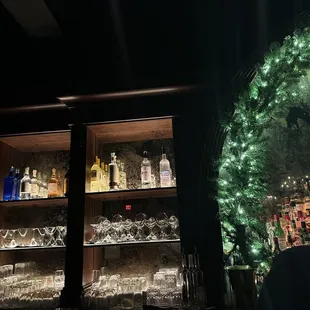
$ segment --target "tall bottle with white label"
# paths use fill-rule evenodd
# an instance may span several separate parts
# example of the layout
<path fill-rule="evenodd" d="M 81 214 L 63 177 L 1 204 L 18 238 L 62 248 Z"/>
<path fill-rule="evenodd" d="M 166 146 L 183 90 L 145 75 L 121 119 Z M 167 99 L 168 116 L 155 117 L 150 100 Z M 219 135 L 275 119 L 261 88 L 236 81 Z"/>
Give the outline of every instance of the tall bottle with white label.
<path fill-rule="evenodd" d="M 144 151 L 143 154 L 143 160 L 141 164 L 141 181 L 142 187 L 143 189 L 147 188 L 151 188 L 151 163 L 148 158 L 147 153 L 147 151 Z"/>
<path fill-rule="evenodd" d="M 31 197 L 31 180 L 29 176 L 29 167 L 26 167 L 25 169 L 24 176 L 21 181 L 20 184 L 20 199 L 22 200 L 26 199 L 30 199 Z"/>
<path fill-rule="evenodd" d="M 35 169 L 33 169 L 33 175 L 31 179 L 31 198 L 34 199 L 38 198 L 39 196 L 39 191 L 37 177 L 37 170 Z"/>
<path fill-rule="evenodd" d="M 111 162 L 109 165 L 109 187 L 110 191 L 118 190 L 119 188 L 119 169 L 117 165 L 116 158 L 116 156 L 114 152 L 112 152 L 111 155 Z"/>
<path fill-rule="evenodd" d="M 162 153 L 162 158 L 160 162 L 160 186 L 163 187 L 170 187 L 172 186 L 171 179 L 171 174 L 170 163 L 168 159 L 167 160 L 166 152 L 165 148 L 163 148 Z"/>
<path fill-rule="evenodd" d="M 100 159 L 96 155 L 94 162 L 94 163 L 91 168 L 91 180 L 90 184 L 91 189 L 89 190 L 92 192 L 100 192 L 101 190 L 102 173 L 100 167 Z"/>

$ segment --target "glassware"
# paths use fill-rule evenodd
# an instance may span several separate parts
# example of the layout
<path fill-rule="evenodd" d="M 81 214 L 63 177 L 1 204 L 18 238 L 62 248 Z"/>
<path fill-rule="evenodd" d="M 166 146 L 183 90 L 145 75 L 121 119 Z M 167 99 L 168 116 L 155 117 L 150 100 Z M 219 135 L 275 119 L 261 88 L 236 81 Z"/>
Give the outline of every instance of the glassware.
<path fill-rule="evenodd" d="M 42 194 L 42 188 L 43 186 L 42 181 L 41 172 L 38 171 L 37 174 L 37 178 L 38 194 L 38 198 L 44 198 Z"/>
<path fill-rule="evenodd" d="M 26 167 L 25 170 L 23 178 L 21 179 L 20 186 L 20 199 L 24 200 L 25 199 L 30 199 L 31 197 L 31 180 L 29 176 L 29 167 Z"/>
<path fill-rule="evenodd" d="M 144 151 L 143 154 L 143 159 L 141 165 L 141 181 L 142 187 L 143 189 L 150 188 L 151 188 L 151 162 L 149 161 L 147 151 Z"/>
<path fill-rule="evenodd" d="M 102 225 L 102 229 L 104 234 L 103 242 L 106 243 L 113 243 L 113 239 L 110 234 L 109 232 L 111 228 L 112 224 L 111 223 L 107 218 L 103 223 Z"/>
<path fill-rule="evenodd" d="M 154 287 L 157 288 L 162 289 L 166 287 L 165 278 L 165 273 L 163 272 L 157 272 L 154 274 L 153 281 Z"/>
<path fill-rule="evenodd" d="M 135 218 L 135 224 L 137 227 L 137 232 L 135 236 L 135 240 L 137 241 L 141 241 L 145 240 L 145 236 L 142 229 L 145 223 L 146 217 L 146 215 L 145 214 L 140 212 L 140 213 L 137 214 Z"/>
<path fill-rule="evenodd" d="M 92 243 L 98 244 L 102 243 L 102 238 L 101 234 L 102 228 L 102 224 L 106 219 L 106 218 L 101 216 L 97 216 L 96 218 L 95 216 L 94 223 L 89 225 L 93 228 L 94 234 L 90 241 Z"/>
<path fill-rule="evenodd" d="M 121 233 L 120 233 L 123 227 L 123 217 L 119 214 L 115 214 L 112 218 L 112 222 L 111 220 L 113 231 L 113 238 L 115 243 L 120 242 L 122 241 L 121 237 Z"/>
<path fill-rule="evenodd" d="M 27 235 L 28 229 L 26 228 L 19 228 L 18 231 L 19 235 L 18 242 L 18 246 L 24 247 L 25 245 L 26 247 L 25 236 Z"/>
<path fill-rule="evenodd" d="M 13 248 L 17 247 L 17 244 L 15 238 L 16 229 L 10 229 L 9 231 L 8 229 L 8 234 L 6 238 L 9 242 L 7 245 L 8 248 Z"/>
<path fill-rule="evenodd" d="M 157 236 L 154 233 L 153 228 L 155 227 L 156 223 L 156 219 L 154 217 L 150 217 L 150 218 L 146 220 L 146 225 L 150 230 L 150 232 L 146 239 L 147 240 L 151 241 L 153 240 L 157 240 Z"/>
<path fill-rule="evenodd" d="M 64 285 L 64 271 L 62 270 L 56 270 L 54 278 L 54 286 L 59 289 L 63 287 Z"/>
<path fill-rule="evenodd" d="M 159 212 L 156 216 L 156 220 L 157 224 L 160 228 L 161 232 L 160 233 L 159 239 L 166 239 L 167 237 L 167 233 L 166 235 L 165 229 L 167 225 L 167 222 L 168 218 L 165 212 Z"/>
<path fill-rule="evenodd" d="M 166 151 L 164 147 L 163 146 L 162 153 L 162 158 L 160 162 L 160 187 L 171 187 L 171 174 L 170 163 L 166 156 Z"/>
<path fill-rule="evenodd" d="M 134 241 L 135 239 L 133 235 L 131 233 L 131 229 L 133 225 L 133 223 L 131 219 L 126 219 L 124 223 L 124 226 L 127 232 L 126 236 L 126 240 L 129 241 Z"/>
<path fill-rule="evenodd" d="M 48 183 L 48 198 L 54 198 L 59 197 L 58 186 L 58 181 L 56 177 L 56 169 L 54 168 L 52 168 L 52 172 L 51 177 Z"/>
<path fill-rule="evenodd" d="M 14 274 L 18 276 L 23 277 L 25 276 L 25 263 L 15 263 L 14 270 Z"/>
<path fill-rule="evenodd" d="M 90 191 L 93 192 L 99 192 L 101 191 L 101 187 L 100 185 L 102 177 L 102 173 L 100 167 L 100 160 L 97 155 L 96 157 L 95 155 L 94 163 L 91 168 L 91 180 L 90 184 L 91 188 Z"/>
<path fill-rule="evenodd" d="M 16 169 L 15 175 L 13 183 L 13 188 L 12 199 L 17 200 L 21 199 L 20 198 L 20 170 L 18 169 Z"/>
<path fill-rule="evenodd" d="M 33 175 L 31 179 L 31 199 L 35 199 L 39 197 L 39 191 L 37 179 L 37 170 L 35 169 L 33 169 Z"/>
<path fill-rule="evenodd" d="M 4 176 L 3 194 L 3 199 L 4 201 L 8 201 L 13 199 L 12 194 L 13 194 L 14 176 L 14 166 L 11 166 L 9 173 L 5 178 Z"/>
<path fill-rule="evenodd" d="M 45 228 L 45 232 L 44 245 L 47 246 L 53 246 L 55 243 L 54 233 L 56 228 L 54 227 L 47 227 Z"/>
<path fill-rule="evenodd" d="M 119 180 L 120 182 L 119 175 L 119 170 L 116 162 L 116 158 L 117 158 L 114 152 L 112 152 L 111 155 L 111 162 L 109 165 L 109 187 L 110 191 L 117 190 L 119 189 Z"/>
<path fill-rule="evenodd" d="M 0 231 L 2 243 L 1 246 L 2 248 L 7 247 L 7 243 L 8 243 L 7 239 L 8 233 L 8 229 L 1 229 Z"/>
<path fill-rule="evenodd" d="M 177 218 L 175 218 L 177 217 L 173 215 L 168 219 L 168 223 L 169 223 L 171 229 L 169 235 L 166 237 L 169 239 L 178 239 L 179 237 L 176 232 L 177 227 L 178 229 L 179 222 Z"/>
<path fill-rule="evenodd" d="M 127 179 L 126 172 L 124 170 L 124 162 L 120 162 L 119 165 L 119 177 L 120 181 L 119 188 L 121 190 L 126 190 L 127 188 Z"/>
<path fill-rule="evenodd" d="M 65 246 L 64 239 L 66 227 L 64 226 L 57 226 L 55 230 L 56 237 L 55 239 L 55 243 L 52 245 L 57 246 Z"/>

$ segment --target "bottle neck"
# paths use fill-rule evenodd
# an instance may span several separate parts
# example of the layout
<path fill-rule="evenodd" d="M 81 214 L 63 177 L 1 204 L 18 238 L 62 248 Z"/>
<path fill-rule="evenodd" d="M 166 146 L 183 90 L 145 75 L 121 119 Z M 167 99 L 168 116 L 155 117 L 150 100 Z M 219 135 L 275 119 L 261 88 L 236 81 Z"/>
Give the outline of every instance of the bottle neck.
<path fill-rule="evenodd" d="M 167 158 L 166 154 L 162 154 L 162 159 L 164 160 L 168 159 Z"/>
<path fill-rule="evenodd" d="M 188 256 L 188 266 L 190 269 L 194 268 L 194 261 L 193 256 L 194 255 L 190 254 Z"/>

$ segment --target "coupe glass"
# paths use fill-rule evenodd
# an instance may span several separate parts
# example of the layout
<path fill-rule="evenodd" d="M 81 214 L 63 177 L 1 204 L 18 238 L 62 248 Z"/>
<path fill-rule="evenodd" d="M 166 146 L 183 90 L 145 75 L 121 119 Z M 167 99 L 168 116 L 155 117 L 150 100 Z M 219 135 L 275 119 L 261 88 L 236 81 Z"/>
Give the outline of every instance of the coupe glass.
<path fill-rule="evenodd" d="M 121 231 L 123 228 L 123 217 L 119 214 L 115 214 L 112 218 L 112 222 L 111 220 L 113 231 L 113 236 L 114 242 L 121 242 Z"/>
<path fill-rule="evenodd" d="M 167 225 L 168 218 L 165 212 L 159 212 L 156 217 L 156 221 L 158 226 L 159 226 L 161 231 L 160 232 L 160 239 L 166 239 L 167 237 L 167 233 L 166 235 L 165 229 Z"/>
<path fill-rule="evenodd" d="M 145 240 L 145 237 L 142 229 L 145 223 L 146 217 L 147 216 L 143 213 L 138 213 L 135 218 L 135 224 L 137 228 L 137 232 L 135 236 L 135 240 L 137 241 L 141 241 Z"/>
<path fill-rule="evenodd" d="M 156 219 L 153 217 L 151 217 L 145 221 L 146 225 L 150 230 L 150 232 L 146 239 L 147 240 L 157 240 L 157 236 L 154 233 L 153 228 L 155 227 L 156 223 Z"/>
<path fill-rule="evenodd" d="M 135 239 L 133 235 L 131 233 L 131 229 L 133 225 L 133 223 L 131 219 L 126 219 L 124 223 L 124 226 L 127 232 L 126 236 L 126 240 L 129 241 L 134 241 Z"/>
<path fill-rule="evenodd" d="M 167 235 L 168 239 L 178 239 L 179 237 L 177 233 L 176 232 L 177 227 L 178 229 L 179 222 L 176 216 L 172 215 L 168 220 L 168 222 L 170 226 L 170 232 L 168 236 Z"/>

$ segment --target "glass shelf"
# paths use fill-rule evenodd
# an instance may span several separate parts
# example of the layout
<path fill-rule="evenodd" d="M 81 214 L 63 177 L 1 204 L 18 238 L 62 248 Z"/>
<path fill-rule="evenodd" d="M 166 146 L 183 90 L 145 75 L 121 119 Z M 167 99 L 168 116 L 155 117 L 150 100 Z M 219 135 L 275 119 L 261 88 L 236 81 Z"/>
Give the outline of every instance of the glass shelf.
<path fill-rule="evenodd" d="M 66 197 L 61 197 L 59 198 L 46 198 L 38 199 L 20 200 L 4 201 L 0 201 L 0 207 L 47 207 L 62 206 L 66 206 L 68 203 L 68 198 Z"/>
<path fill-rule="evenodd" d="M 44 250 L 51 250 L 64 249 L 67 247 L 65 246 L 39 246 L 35 247 L 24 247 L 6 248 L 0 248 L 0 252 L 13 251 L 27 251 Z"/>
<path fill-rule="evenodd" d="M 145 189 L 129 190 L 115 191 L 105 192 L 91 193 L 87 193 L 86 196 L 87 197 L 97 200 L 105 201 L 122 200 L 144 199 L 153 198 L 177 197 L 177 194 L 176 187 L 171 187 L 167 188 L 159 188 Z"/>
<path fill-rule="evenodd" d="M 153 244 L 172 243 L 176 243 L 180 242 L 180 239 L 174 239 L 168 240 L 159 240 L 141 241 L 126 242 L 114 243 L 108 243 L 96 244 L 84 243 L 84 247 L 100 247 L 113 246 L 132 245 L 138 245 Z"/>

